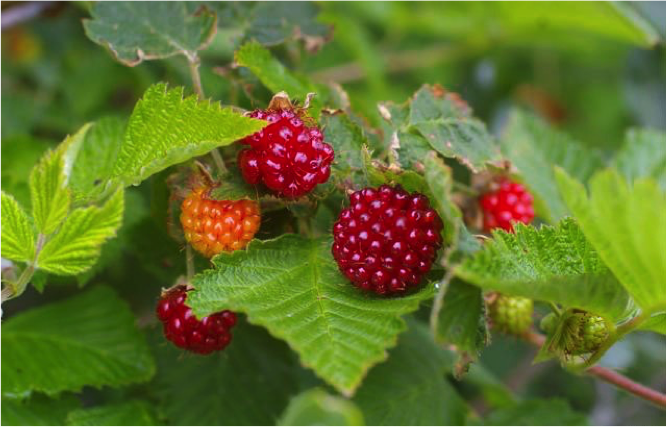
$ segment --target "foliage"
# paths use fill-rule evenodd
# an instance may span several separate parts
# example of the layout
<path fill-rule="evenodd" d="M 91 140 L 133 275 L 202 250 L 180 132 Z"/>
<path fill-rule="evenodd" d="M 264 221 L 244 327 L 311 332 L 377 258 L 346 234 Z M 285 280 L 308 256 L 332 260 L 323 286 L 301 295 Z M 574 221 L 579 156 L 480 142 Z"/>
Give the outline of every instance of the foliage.
<path fill-rule="evenodd" d="M 85 2 L 58 6 L 53 13 L 3 30 L 2 195 L 2 424 L 13 425 L 530 425 L 606 423 L 662 424 L 665 412 L 640 406 L 635 396 L 593 394 L 589 377 L 572 376 L 559 369 L 529 370 L 524 364 L 560 355 L 565 368 L 579 372 L 601 361 L 648 385 L 664 370 L 665 300 L 665 159 L 664 106 L 664 24 L 655 18 L 665 5 L 580 2 L 565 9 L 552 3 L 511 4 L 374 2 Z M 443 221 L 443 247 L 419 290 L 389 298 L 364 293 L 350 284 L 333 260 L 331 230 L 351 191 L 386 183 L 425 194 Z M 319 125 L 335 153 L 330 179 L 307 197 L 288 202 L 243 181 L 236 161 L 242 139 L 261 130 L 267 123 L 246 116 L 248 110 L 266 107 L 274 94 L 285 91 L 308 122 Z M 252 198 L 261 205 L 262 227 L 245 250 L 188 260 L 179 220 L 181 201 L 194 184 L 193 170 L 217 181 L 210 197 L 221 199 Z M 535 299 L 535 318 L 600 315 L 609 332 L 596 349 L 572 362 L 549 332 L 538 358 L 521 339 L 540 341 L 536 330 L 508 340 L 492 327 L 485 313 L 493 292 Z M 231 344 L 222 352 L 206 356 L 187 354 L 168 343 L 156 326 L 155 305 L 161 289 L 186 279 L 194 287 L 186 301 L 199 318 L 224 309 L 238 313 Z M 478 198 L 491 180 L 503 174 L 523 183 L 535 198 L 536 222 L 482 235 Z"/>

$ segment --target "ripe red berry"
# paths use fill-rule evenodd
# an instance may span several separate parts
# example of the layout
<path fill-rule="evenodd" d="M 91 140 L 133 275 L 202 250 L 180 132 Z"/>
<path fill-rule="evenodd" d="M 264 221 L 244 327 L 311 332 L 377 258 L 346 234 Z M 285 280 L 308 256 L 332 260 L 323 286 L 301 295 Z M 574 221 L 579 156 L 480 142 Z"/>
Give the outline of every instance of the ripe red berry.
<path fill-rule="evenodd" d="M 442 242 L 440 233 L 443 225 L 438 213 L 431 208 L 427 197 L 418 193 L 409 194 L 399 186 L 393 187 L 384 185 L 378 188 L 367 188 L 350 195 L 350 207 L 343 210 L 333 228 L 334 240 L 332 252 L 342 273 L 353 283 L 362 289 L 371 290 L 379 294 L 399 293 L 418 285 L 425 274 L 429 272 Z"/>
<path fill-rule="evenodd" d="M 232 339 L 231 328 L 236 324 L 236 315 L 232 312 L 227 310 L 210 315 L 199 320 L 195 317 L 191 310 L 185 303 L 188 290 L 185 286 L 179 286 L 164 293 L 156 308 L 157 316 L 163 324 L 163 330 L 165 337 L 179 347 L 200 354 L 207 354 L 224 349 Z"/>
<path fill-rule="evenodd" d="M 226 200 L 214 200 L 209 198 L 208 191 L 205 187 L 193 190 L 182 203 L 180 220 L 183 227 L 186 240 L 199 252 L 206 257 L 211 257 L 223 251 L 232 251 L 245 248 L 248 242 L 253 238 L 259 227 L 260 223 L 259 207 L 256 202 L 247 199 L 234 201 Z"/>
<path fill-rule="evenodd" d="M 239 153 L 238 162 L 245 180 L 252 185 L 262 183 L 281 197 L 297 198 L 310 192 L 317 185 L 326 182 L 330 175 L 330 165 L 334 158 L 333 148 L 323 141 L 323 134 L 317 126 L 308 126 L 293 109 L 281 109 L 277 110 L 257 110 L 250 113 L 250 117 L 265 120 L 272 124 L 241 141 L 250 146 Z"/>
<path fill-rule="evenodd" d="M 533 202 L 533 196 L 520 184 L 507 179 L 503 179 L 495 184 L 497 188 L 494 190 L 484 194 L 479 199 L 484 218 L 484 223 L 483 227 L 485 232 L 489 232 L 496 228 L 501 228 L 507 231 L 513 231 L 513 226 L 512 222 L 530 223 L 534 217 Z"/>

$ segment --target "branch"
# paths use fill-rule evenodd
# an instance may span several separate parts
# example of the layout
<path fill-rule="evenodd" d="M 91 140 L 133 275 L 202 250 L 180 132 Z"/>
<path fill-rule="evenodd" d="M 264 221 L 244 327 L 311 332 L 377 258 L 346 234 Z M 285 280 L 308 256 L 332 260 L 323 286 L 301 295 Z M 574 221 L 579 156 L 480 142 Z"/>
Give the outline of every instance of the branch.
<path fill-rule="evenodd" d="M 6 30 L 36 17 L 46 10 L 57 4 L 56 2 L 48 1 L 46 2 L 27 2 L 13 6 L 2 11 L 1 24 L 2 30 Z"/>
<path fill-rule="evenodd" d="M 621 374 L 610 369 L 598 366 L 588 368 L 583 372 L 622 389 L 663 409 L 666 407 L 666 396 L 658 391 L 649 388 L 635 382 Z M 543 335 L 531 331 L 522 336 L 525 340 L 538 347 L 542 346 L 546 339 Z"/>

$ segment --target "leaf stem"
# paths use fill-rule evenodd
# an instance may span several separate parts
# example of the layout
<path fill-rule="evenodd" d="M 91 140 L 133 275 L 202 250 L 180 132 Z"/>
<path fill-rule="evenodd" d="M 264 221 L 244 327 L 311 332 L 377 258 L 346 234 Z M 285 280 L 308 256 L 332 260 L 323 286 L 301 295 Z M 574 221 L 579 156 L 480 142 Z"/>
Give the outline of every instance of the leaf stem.
<path fill-rule="evenodd" d="M 187 56 L 189 68 L 194 90 L 197 94 L 201 100 L 205 99 L 204 98 L 204 94 L 200 76 L 199 69 L 200 62 L 198 56 L 195 55 L 191 57 Z"/>
<path fill-rule="evenodd" d="M 187 57 L 190 73 L 194 91 L 196 92 L 200 100 L 203 100 L 205 97 L 201 80 L 199 69 L 200 62 L 199 58 L 196 54 L 192 56 L 188 55 L 185 57 Z M 211 156 L 212 155 L 213 159 L 221 174 L 225 174 L 227 170 L 222 157 L 217 148 L 210 151 Z"/>
<path fill-rule="evenodd" d="M 666 407 L 666 396 L 658 391 L 654 390 L 635 382 L 619 373 L 607 368 L 597 366 L 586 368 L 585 373 L 622 389 L 663 409 Z M 545 337 L 541 334 L 531 331 L 522 336 L 525 340 L 540 348 L 545 342 Z M 638 324 L 634 322 L 636 318 L 627 323 L 631 323 Z M 618 328 L 620 330 L 624 325 Z"/>
<path fill-rule="evenodd" d="M 40 233 L 37 239 L 34 256 L 32 261 L 27 263 L 26 267 L 15 283 L 9 282 L 9 280 L 1 292 L 1 298 L 0 302 L 3 303 L 8 300 L 20 296 L 25 290 L 30 282 L 36 271 L 36 267 L 38 256 L 42 249 L 46 241 L 46 236 Z"/>
<path fill-rule="evenodd" d="M 436 294 L 430 316 L 430 326 L 432 334 L 435 338 L 437 335 L 437 330 L 438 320 L 439 314 L 443 306 L 444 300 L 445 295 L 451 281 L 454 276 L 454 268 L 451 266 L 445 275 L 439 285 L 438 293 Z"/>
<path fill-rule="evenodd" d="M 194 265 L 194 258 L 192 248 L 190 244 L 186 244 L 186 276 L 188 283 L 189 283 L 194 275 L 195 270 Z"/>

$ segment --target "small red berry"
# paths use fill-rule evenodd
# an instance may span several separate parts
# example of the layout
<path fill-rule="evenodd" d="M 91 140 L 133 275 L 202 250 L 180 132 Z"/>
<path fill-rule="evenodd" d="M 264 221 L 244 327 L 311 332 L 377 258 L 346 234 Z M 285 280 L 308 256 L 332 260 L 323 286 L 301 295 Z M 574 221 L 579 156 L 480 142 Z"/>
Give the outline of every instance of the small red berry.
<path fill-rule="evenodd" d="M 256 202 L 247 199 L 234 201 L 209 199 L 208 191 L 205 187 L 193 190 L 182 203 L 180 220 L 183 227 L 186 240 L 199 252 L 206 257 L 211 257 L 223 251 L 232 251 L 245 248 L 248 242 L 253 238 L 259 227 L 260 221 L 259 207 Z"/>
<path fill-rule="evenodd" d="M 333 148 L 323 141 L 323 134 L 317 126 L 308 126 L 292 108 L 274 110 L 257 110 L 250 113 L 250 117 L 264 120 L 271 123 L 262 130 L 242 140 L 241 142 L 250 146 L 239 153 L 238 161 L 244 180 L 253 185 L 261 183 L 280 196 L 288 198 L 297 198 L 311 192 L 315 186 L 326 182 L 330 175 L 330 165 L 334 158 Z"/>
<path fill-rule="evenodd" d="M 224 349 L 232 339 L 231 328 L 236 324 L 236 316 L 233 312 L 225 310 L 197 320 L 192 311 L 185 303 L 187 292 L 189 292 L 185 286 L 179 286 L 164 293 L 157 306 L 156 310 L 158 318 L 163 324 L 164 336 L 178 347 L 200 354 L 207 354 Z"/>
<path fill-rule="evenodd" d="M 532 195 L 527 191 L 523 185 L 506 179 L 502 179 L 496 184 L 498 188 L 482 195 L 479 200 L 483 212 L 484 222 L 483 228 L 486 233 L 496 228 L 500 228 L 509 232 L 513 231 L 513 222 L 521 222 L 527 224 L 534 219 L 533 199 Z"/>
<path fill-rule="evenodd" d="M 343 210 L 333 228 L 334 242 L 332 248 L 332 253 L 342 273 L 353 283 L 360 288 L 382 294 L 400 293 L 418 285 L 425 274 L 429 272 L 442 242 L 440 233 L 443 225 L 438 213 L 430 207 L 429 199 L 418 193 L 409 194 L 399 186 L 395 187 L 384 185 L 378 188 L 366 188 L 350 195 L 350 207 Z"/>

